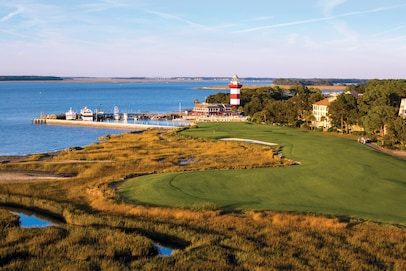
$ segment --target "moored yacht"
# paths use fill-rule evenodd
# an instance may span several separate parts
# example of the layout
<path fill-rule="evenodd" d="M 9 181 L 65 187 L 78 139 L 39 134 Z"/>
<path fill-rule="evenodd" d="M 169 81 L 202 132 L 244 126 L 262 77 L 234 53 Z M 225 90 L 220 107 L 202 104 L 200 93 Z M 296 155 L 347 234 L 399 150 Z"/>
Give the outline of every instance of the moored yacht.
<path fill-rule="evenodd" d="M 93 121 L 93 114 L 92 110 L 88 108 L 85 106 L 86 107 L 82 108 L 80 112 L 82 120 L 85 121 Z"/>
<path fill-rule="evenodd" d="M 66 112 L 65 117 L 66 115 L 66 120 L 76 120 L 77 116 L 76 112 L 71 109 L 73 108 L 70 108 L 69 111 Z"/>
<path fill-rule="evenodd" d="M 116 106 L 114 106 L 114 110 L 113 117 L 115 121 L 118 121 L 120 118 L 119 112 L 119 108 Z"/>

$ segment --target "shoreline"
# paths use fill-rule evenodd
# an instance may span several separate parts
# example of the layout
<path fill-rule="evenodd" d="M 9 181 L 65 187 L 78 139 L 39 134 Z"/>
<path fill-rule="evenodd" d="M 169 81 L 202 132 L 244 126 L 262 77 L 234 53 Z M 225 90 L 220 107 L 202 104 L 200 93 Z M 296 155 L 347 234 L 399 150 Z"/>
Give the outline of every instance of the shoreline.
<path fill-rule="evenodd" d="M 44 123 L 40 124 L 53 125 L 78 126 L 92 127 L 101 128 L 107 128 L 124 129 L 131 130 L 133 129 L 140 130 L 157 128 L 162 129 L 178 129 L 184 126 L 171 126 L 147 124 L 128 123 L 108 122 L 80 121 L 82 120 L 69 120 L 47 119 L 43 119 Z"/>
<path fill-rule="evenodd" d="M 140 82 L 163 82 L 161 83 L 170 82 L 202 82 L 207 80 L 201 79 L 158 79 L 160 78 L 154 79 L 135 79 L 127 78 L 129 79 L 123 78 L 124 79 L 118 78 L 65 78 L 67 79 L 59 80 L 0 80 L 0 83 L 5 82 L 33 82 L 44 83 L 48 82 L 57 83 L 69 83 L 74 82 L 81 83 L 79 82 L 88 83 L 104 83 L 109 82 L 113 83 Z"/>
<path fill-rule="evenodd" d="M 159 82 L 163 83 L 182 82 L 203 82 L 207 80 L 203 79 L 158 79 L 140 79 L 122 78 L 124 79 L 118 78 L 67 78 L 62 80 L 14 80 L 0 81 L 0 83 L 5 82 L 35 82 L 44 83 L 48 82 L 53 83 L 132 83 Z M 317 88 L 321 90 L 327 89 L 328 90 L 345 90 L 347 86 L 339 86 L 335 85 L 331 86 L 327 85 L 309 85 L 308 88 Z M 267 85 L 246 85 L 241 88 L 248 88 L 248 89 L 264 87 L 279 87 L 283 89 L 288 89 L 292 87 L 292 85 L 282 85 L 271 84 Z M 198 89 L 205 90 L 229 90 L 227 83 L 226 85 L 211 86 L 207 87 L 202 87 Z M 219 80 L 209 80 L 210 81 L 221 81 Z"/>

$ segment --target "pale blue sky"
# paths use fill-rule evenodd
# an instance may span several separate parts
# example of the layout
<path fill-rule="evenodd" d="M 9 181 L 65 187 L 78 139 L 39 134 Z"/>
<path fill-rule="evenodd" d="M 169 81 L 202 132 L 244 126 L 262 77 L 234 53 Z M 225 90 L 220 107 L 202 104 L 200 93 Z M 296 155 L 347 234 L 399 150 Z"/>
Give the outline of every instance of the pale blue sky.
<path fill-rule="evenodd" d="M 69 76 L 96 76 L 100 77 L 123 76 L 169 77 L 176 76 L 230 76 L 237 73 L 240 77 L 367 78 L 406 78 L 406 4 L 404 0 L 256 0 L 249 1 L 209 0 L 202 1 L 174 0 L 0 0 L 0 75 L 19 75 L 23 74 Z"/>

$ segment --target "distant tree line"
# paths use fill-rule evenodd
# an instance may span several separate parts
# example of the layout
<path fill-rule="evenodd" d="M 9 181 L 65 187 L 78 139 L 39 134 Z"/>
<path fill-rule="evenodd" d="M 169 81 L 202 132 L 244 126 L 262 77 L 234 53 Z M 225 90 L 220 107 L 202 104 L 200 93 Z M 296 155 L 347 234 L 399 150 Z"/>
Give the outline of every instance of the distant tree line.
<path fill-rule="evenodd" d="M 63 78 L 54 76 L 29 76 L 23 75 L 25 76 L 0 76 L 0 81 L 37 81 L 54 80 L 63 80 Z"/>
<path fill-rule="evenodd" d="M 308 86 L 312 86 L 323 85 L 327 86 L 338 85 L 356 84 L 363 83 L 364 83 L 368 80 L 358 79 L 322 79 L 318 78 L 310 79 L 285 78 L 277 78 L 272 81 L 276 85 L 294 85 L 298 84 Z"/>
<path fill-rule="evenodd" d="M 381 145 L 390 146 L 406 146 L 406 120 L 398 116 L 399 108 L 402 97 L 406 97 L 406 80 L 370 80 L 369 82 L 346 86 L 347 92 L 357 92 L 363 95 L 342 94 L 338 95 L 336 100 L 329 106 L 329 116 L 332 126 L 329 131 L 339 131 L 343 133 L 352 133 L 351 126 L 357 125 L 363 128 L 364 132 L 360 132 L 375 140 L 379 140 Z M 250 116 L 251 121 L 258 123 L 287 125 L 293 127 L 305 127 L 314 129 L 319 127 L 312 127 L 312 121 L 316 119 L 313 114 L 313 103 L 322 100 L 324 96 L 319 89 L 299 84 L 294 84 L 288 90 L 275 86 L 252 88 L 241 88 L 241 104 L 238 110 L 243 112 L 246 116 Z M 229 103 L 229 93 L 217 93 L 206 97 L 206 103 Z"/>

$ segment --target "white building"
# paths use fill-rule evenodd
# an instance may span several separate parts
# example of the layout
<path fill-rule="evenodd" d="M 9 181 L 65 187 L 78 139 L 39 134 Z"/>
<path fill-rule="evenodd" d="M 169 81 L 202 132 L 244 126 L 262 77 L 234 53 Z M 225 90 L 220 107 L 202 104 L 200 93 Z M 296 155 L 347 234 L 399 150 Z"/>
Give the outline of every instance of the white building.
<path fill-rule="evenodd" d="M 327 129 L 331 127 L 331 124 L 328 112 L 328 109 L 330 105 L 336 98 L 337 97 L 329 97 L 324 99 L 313 104 L 313 114 L 315 118 L 315 119 L 312 123 L 314 127 Z"/>
<path fill-rule="evenodd" d="M 402 98 L 401 101 L 400 107 L 399 109 L 399 113 L 398 113 L 400 117 L 405 118 L 406 118 L 406 98 Z"/>
<path fill-rule="evenodd" d="M 192 115 L 215 115 L 232 114 L 232 108 L 230 105 L 226 104 L 219 104 L 201 103 L 196 103 L 192 111 Z"/>

